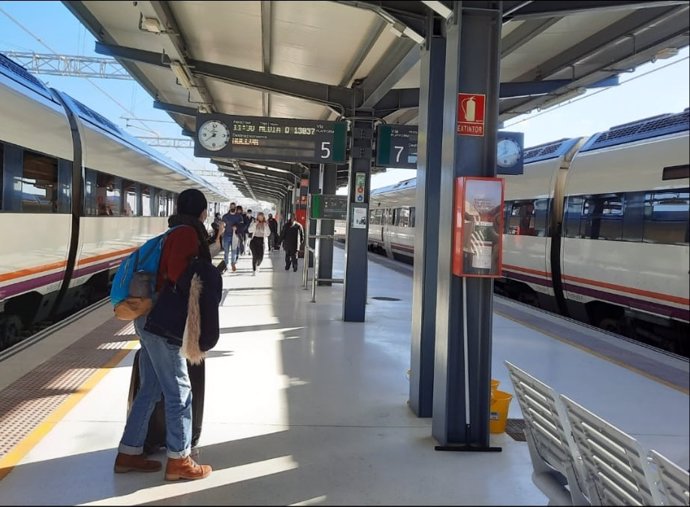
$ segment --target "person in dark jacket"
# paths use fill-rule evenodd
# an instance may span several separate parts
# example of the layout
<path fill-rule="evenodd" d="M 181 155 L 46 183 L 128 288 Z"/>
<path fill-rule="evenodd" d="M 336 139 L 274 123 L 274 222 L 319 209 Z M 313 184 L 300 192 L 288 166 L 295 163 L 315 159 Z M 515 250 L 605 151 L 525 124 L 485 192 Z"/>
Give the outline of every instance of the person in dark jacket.
<path fill-rule="evenodd" d="M 289 270 L 291 265 L 295 273 L 298 269 L 298 264 L 297 253 L 304 240 L 304 235 L 301 225 L 290 217 L 286 223 L 281 233 L 281 241 L 285 254 L 285 270 Z"/>
<path fill-rule="evenodd" d="M 269 250 L 279 250 L 280 246 L 278 231 L 278 223 L 271 213 L 269 213 L 267 222 L 270 230 L 271 235 L 271 239 L 269 241 Z"/>
<path fill-rule="evenodd" d="M 134 320 L 134 327 L 140 338 L 139 370 L 141 375 L 140 387 L 133 401 L 119 446 L 114 468 L 115 474 L 133 471 L 154 472 L 163 468 L 160 461 L 148 459 L 144 452 L 150 417 L 162 395 L 165 400 L 165 416 L 167 429 L 166 446 L 168 459 L 165 474 L 165 480 L 200 479 L 207 477 L 212 471 L 210 466 L 197 464 L 191 456 L 192 428 L 192 394 L 186 359 L 182 355 L 180 347 L 170 343 L 165 338 L 144 329 L 148 316 L 144 315 Z M 177 214 L 170 217 L 168 223 L 171 228 L 180 225 L 167 236 L 161 254 L 156 289 L 158 293 L 167 283 L 176 283 L 185 273 L 191 262 L 198 257 L 210 263 L 211 257 L 204 222 L 207 216 L 207 200 L 199 190 L 189 189 L 179 194 L 177 201 Z"/>

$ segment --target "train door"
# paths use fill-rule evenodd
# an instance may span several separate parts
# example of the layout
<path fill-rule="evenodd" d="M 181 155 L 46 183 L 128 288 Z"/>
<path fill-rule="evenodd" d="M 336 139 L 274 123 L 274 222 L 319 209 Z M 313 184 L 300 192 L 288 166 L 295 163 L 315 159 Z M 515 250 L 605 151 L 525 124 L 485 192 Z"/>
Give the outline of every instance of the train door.
<path fill-rule="evenodd" d="M 383 220 L 383 224 L 381 228 L 382 234 L 382 242 L 384 250 L 387 257 L 393 258 L 393 255 L 391 242 L 393 231 L 393 225 L 395 221 L 395 209 L 387 208 L 384 215 Z"/>

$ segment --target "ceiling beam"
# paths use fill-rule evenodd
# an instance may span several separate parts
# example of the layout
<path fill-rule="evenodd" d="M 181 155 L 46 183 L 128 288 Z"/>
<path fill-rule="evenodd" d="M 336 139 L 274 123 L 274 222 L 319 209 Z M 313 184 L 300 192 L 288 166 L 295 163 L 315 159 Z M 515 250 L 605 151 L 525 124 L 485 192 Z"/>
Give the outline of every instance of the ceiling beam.
<path fill-rule="evenodd" d="M 362 91 L 363 100 L 357 108 L 366 109 L 374 108 L 379 101 L 402 79 L 419 60 L 421 56 L 420 48 L 415 42 L 408 39 L 401 39 L 380 59 L 379 63 L 357 88 Z"/>
<path fill-rule="evenodd" d="M 261 32 L 262 54 L 262 71 L 265 73 L 271 73 L 271 55 L 272 33 L 272 5 L 270 0 L 261 0 Z M 264 116 L 270 116 L 270 92 L 264 91 L 262 95 L 263 107 Z"/>
<path fill-rule="evenodd" d="M 526 20 L 519 26 L 501 40 L 501 59 L 507 56 L 562 19 L 561 17 L 552 17 L 544 19 L 530 19 Z"/>
<path fill-rule="evenodd" d="M 637 1 L 621 1 L 615 0 L 609 1 L 573 0 L 563 1 L 548 1 L 519 2 L 504 2 L 504 12 L 509 13 L 504 16 L 504 20 L 514 19 L 519 20 L 531 18 L 559 16 L 569 15 L 584 12 L 593 12 L 599 10 L 608 11 L 653 8 L 668 6 L 688 5 L 686 0 L 671 0 L 651 1 L 647 0 Z M 520 8 L 513 9 L 514 5 Z"/>
<path fill-rule="evenodd" d="M 197 113 L 198 111 L 196 109 L 184 106 L 168 103 L 163 102 L 156 100 L 152 103 L 154 108 L 178 114 L 189 116 L 196 118 Z"/>

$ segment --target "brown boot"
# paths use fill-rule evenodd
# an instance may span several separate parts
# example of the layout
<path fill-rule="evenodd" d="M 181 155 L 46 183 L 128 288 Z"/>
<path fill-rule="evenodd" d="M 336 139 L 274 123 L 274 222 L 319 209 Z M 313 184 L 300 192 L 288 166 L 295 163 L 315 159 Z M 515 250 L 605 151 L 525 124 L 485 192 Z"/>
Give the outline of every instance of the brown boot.
<path fill-rule="evenodd" d="M 130 455 L 122 453 L 118 453 L 115 461 L 114 468 L 114 473 L 124 473 L 132 471 L 147 472 L 153 472 L 158 471 L 162 468 L 162 464 L 160 461 L 152 460 L 148 460 L 144 454 L 136 455 Z"/>
<path fill-rule="evenodd" d="M 165 479 L 171 481 L 182 479 L 192 480 L 205 478 L 213 471 L 210 465 L 199 465 L 189 456 L 186 457 L 177 459 L 173 458 L 168 458 L 165 475 Z"/>

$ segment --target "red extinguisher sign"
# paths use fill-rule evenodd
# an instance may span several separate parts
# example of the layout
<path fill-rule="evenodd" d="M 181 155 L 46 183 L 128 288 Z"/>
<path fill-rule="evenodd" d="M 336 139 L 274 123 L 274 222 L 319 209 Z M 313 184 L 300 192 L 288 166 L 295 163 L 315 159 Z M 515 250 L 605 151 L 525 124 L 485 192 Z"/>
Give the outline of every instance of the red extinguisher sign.
<path fill-rule="evenodd" d="M 457 124 L 456 133 L 459 135 L 480 136 L 484 136 L 485 108 L 485 94 L 474 94 L 458 93 L 457 116 Z"/>

